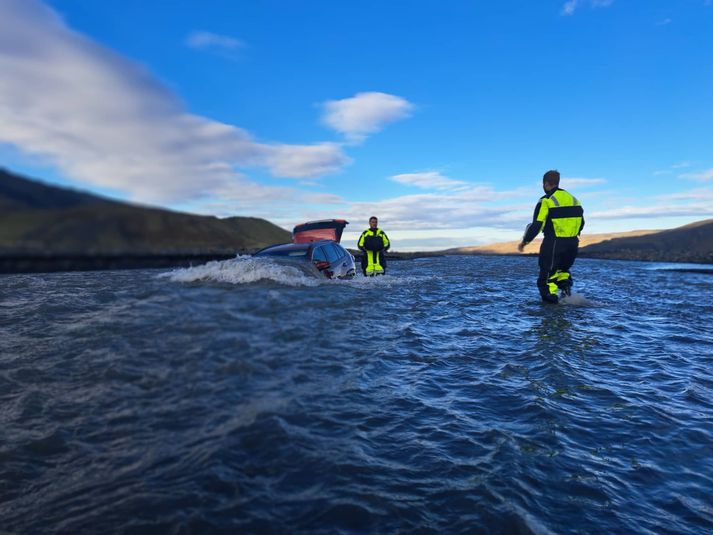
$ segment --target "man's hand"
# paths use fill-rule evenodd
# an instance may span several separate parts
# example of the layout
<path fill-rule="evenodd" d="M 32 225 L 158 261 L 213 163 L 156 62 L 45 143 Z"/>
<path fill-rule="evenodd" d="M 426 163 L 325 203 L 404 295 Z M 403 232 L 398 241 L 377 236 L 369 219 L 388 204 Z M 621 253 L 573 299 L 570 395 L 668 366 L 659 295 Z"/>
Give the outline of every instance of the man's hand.
<path fill-rule="evenodd" d="M 517 246 L 517 248 L 519 252 L 523 252 L 524 248 L 526 244 L 524 241 L 521 241 Z"/>

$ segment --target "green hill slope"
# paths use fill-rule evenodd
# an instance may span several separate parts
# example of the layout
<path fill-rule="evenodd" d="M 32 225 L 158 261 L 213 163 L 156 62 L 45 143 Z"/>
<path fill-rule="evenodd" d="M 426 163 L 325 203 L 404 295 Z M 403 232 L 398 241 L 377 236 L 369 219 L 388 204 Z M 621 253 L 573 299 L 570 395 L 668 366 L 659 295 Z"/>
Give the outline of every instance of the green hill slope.
<path fill-rule="evenodd" d="M 247 217 L 233 217 L 224 219 L 180 213 L 162 209 L 138 206 L 102 198 L 94 195 L 48 185 L 16 175 L 0 169 L 0 254 L 85 255 L 117 254 L 148 255 L 183 254 L 230 254 L 290 241 L 291 236 L 289 232 L 263 219 Z"/>

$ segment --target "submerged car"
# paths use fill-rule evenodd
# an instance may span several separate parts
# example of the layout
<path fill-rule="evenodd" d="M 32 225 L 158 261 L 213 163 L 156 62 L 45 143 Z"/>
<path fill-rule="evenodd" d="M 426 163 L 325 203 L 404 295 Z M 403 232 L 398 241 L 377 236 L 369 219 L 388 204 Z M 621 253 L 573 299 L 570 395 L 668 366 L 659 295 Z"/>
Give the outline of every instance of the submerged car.
<path fill-rule="evenodd" d="M 294 227 L 292 239 L 292 243 L 272 245 L 255 253 L 255 257 L 268 257 L 276 261 L 297 267 L 303 271 L 320 277 L 344 279 L 349 279 L 354 277 L 356 273 L 354 258 L 340 243 L 343 229 L 349 222 L 334 219 L 308 222 Z"/>

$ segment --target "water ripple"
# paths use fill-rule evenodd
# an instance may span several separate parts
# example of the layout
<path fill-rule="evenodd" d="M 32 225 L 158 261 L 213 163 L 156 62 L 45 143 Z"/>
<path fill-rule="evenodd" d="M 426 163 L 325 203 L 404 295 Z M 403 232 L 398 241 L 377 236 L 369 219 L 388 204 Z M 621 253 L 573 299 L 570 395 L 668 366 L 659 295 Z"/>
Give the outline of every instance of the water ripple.
<path fill-rule="evenodd" d="M 537 268 L 532 258 L 439 258 L 393 263 L 386 278 L 320 282 L 288 268 L 243 258 L 167 273 L 147 271 L 0 276 L 0 526 L 11 533 L 236 533 L 448 532 L 453 533 L 700 533 L 713 530 L 713 462 L 709 453 L 713 437 L 713 346 L 711 301 L 688 296 L 711 294 L 711 277 L 651 270 L 649 264 L 578 260 L 576 297 L 566 306 L 541 306 L 534 285 Z"/>

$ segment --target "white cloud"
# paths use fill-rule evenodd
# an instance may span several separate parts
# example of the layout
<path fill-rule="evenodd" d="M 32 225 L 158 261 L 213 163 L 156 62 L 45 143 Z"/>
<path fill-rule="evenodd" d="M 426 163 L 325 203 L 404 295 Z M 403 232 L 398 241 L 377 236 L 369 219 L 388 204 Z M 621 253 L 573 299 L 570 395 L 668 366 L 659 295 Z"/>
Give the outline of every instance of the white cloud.
<path fill-rule="evenodd" d="M 662 20 L 661 20 L 656 23 L 657 26 L 662 26 L 667 25 L 672 23 L 672 19 L 671 18 L 667 18 Z"/>
<path fill-rule="evenodd" d="M 655 171 L 653 173 L 654 176 L 657 176 L 671 174 L 676 170 L 691 167 L 691 162 L 687 161 L 682 161 L 677 163 L 670 165 L 668 169 L 664 169 Z"/>
<path fill-rule="evenodd" d="M 488 185 L 467 185 L 460 189 L 439 191 L 368 201 L 351 201 L 333 196 L 320 196 L 320 207 L 306 206 L 297 219 L 294 215 L 283 220 L 282 224 L 287 228 L 302 220 L 319 219 L 338 216 L 345 218 L 358 227 L 365 224 L 370 215 L 378 216 L 381 224 L 395 243 L 396 250 L 413 250 L 442 249 L 453 244 L 450 239 L 458 236 L 458 245 L 471 245 L 517 239 L 531 219 L 538 192 L 530 188 L 520 188 L 512 190 L 498 190 Z M 599 226 L 597 232 L 608 232 L 608 227 L 621 226 L 621 230 L 641 229 L 643 220 L 667 221 L 676 217 L 700 219 L 713 216 L 713 190 L 701 188 L 666 196 L 635 200 L 647 205 L 628 205 L 617 208 L 598 208 L 609 203 L 585 203 L 585 215 L 591 233 L 592 223 Z M 398 237 L 408 237 L 412 242 L 402 244 Z M 300 201 L 317 201 L 302 195 Z M 353 233 L 357 228 L 351 227 Z"/>
<path fill-rule="evenodd" d="M 599 211 L 592 212 L 589 217 L 593 219 L 622 219 L 645 218 L 660 218 L 676 216 L 706 217 L 713 216 L 713 203 L 709 199 L 702 202 L 683 204 L 667 203 L 643 206 L 627 206 Z"/>
<path fill-rule="evenodd" d="M 529 220 L 534 203 L 512 203 L 523 196 L 523 190 L 498 191 L 489 186 L 469 186 L 453 192 L 415 194 L 373 201 L 345 201 L 334 207 L 339 210 L 340 217 L 357 220 L 364 219 L 371 215 L 376 215 L 393 229 L 405 230 L 432 229 L 460 229 L 478 226 L 487 226 L 495 228 L 522 228 Z M 325 217 L 325 208 L 318 211 L 304 213 L 304 217 L 319 219 Z"/>
<path fill-rule="evenodd" d="M 658 196 L 657 199 L 667 201 L 674 201 L 689 200 L 698 202 L 705 201 L 713 201 L 713 188 L 702 187 L 686 191 L 663 195 Z"/>
<path fill-rule="evenodd" d="M 339 145 L 330 142 L 306 146 L 281 144 L 281 145 L 264 146 L 264 160 L 275 175 L 302 178 L 307 178 L 337 172 L 345 165 L 352 161 L 342 153 Z"/>
<path fill-rule="evenodd" d="M 590 186 L 603 184 L 607 182 L 606 179 L 600 178 L 565 177 L 564 177 L 561 180 L 561 184 L 563 188 L 576 187 L 586 187 Z"/>
<path fill-rule="evenodd" d="M 220 49 L 235 50 L 245 46 L 241 40 L 228 36 L 205 31 L 193 31 L 186 37 L 186 45 L 192 48 L 204 50 L 217 48 Z"/>
<path fill-rule="evenodd" d="M 708 181 L 713 180 L 713 168 L 700 172 L 696 173 L 687 173 L 679 175 L 679 178 L 688 179 L 696 181 Z"/>
<path fill-rule="evenodd" d="M 563 5 L 562 10 L 562 14 L 565 15 L 571 15 L 575 10 L 579 1 L 577 0 L 569 0 Z"/>
<path fill-rule="evenodd" d="M 338 195 L 329 193 L 313 193 L 309 192 L 302 195 L 301 202 L 308 204 L 315 204 L 319 205 L 323 204 L 332 205 L 344 205 L 348 203 L 343 198 Z"/>
<path fill-rule="evenodd" d="M 127 194 L 135 200 L 150 202 L 180 201 L 211 193 L 238 183 L 243 190 L 264 188 L 247 180 L 236 168 L 263 167 L 278 176 L 303 178 L 336 171 L 349 161 L 338 145 L 327 143 L 308 145 L 287 145 L 258 142 L 243 129 L 188 113 L 180 100 L 142 68 L 68 28 L 54 11 L 37 0 L 3 0 L 3 14 L 0 23 L 0 143 L 8 143 L 29 154 L 41 157 L 76 181 L 112 189 Z"/>
<path fill-rule="evenodd" d="M 447 177 L 436 171 L 430 171 L 426 172 L 401 174 L 392 176 L 390 180 L 403 184 L 415 186 L 424 189 L 446 190 L 465 187 L 466 183 L 462 181 L 454 180 Z"/>
<path fill-rule="evenodd" d="M 456 245 L 472 245 L 519 239 L 526 224 L 530 222 L 538 194 L 531 188 L 520 188 L 512 190 L 500 190 L 487 185 L 466 185 L 462 188 L 372 200 L 349 200 L 331 193 L 303 192 L 287 189 L 271 199 L 269 190 L 251 209 L 255 215 L 265 217 L 289 230 L 297 223 L 309 220 L 336 217 L 347 219 L 352 223 L 345 234 L 344 242 L 352 245 L 370 215 L 376 215 L 394 242 L 396 250 L 416 250 L 441 249 Z M 713 189 L 699 188 L 694 190 L 645 199 L 636 198 L 631 200 L 647 204 L 632 204 L 613 209 L 597 208 L 593 202 L 585 203 L 589 231 L 605 232 L 619 226 L 621 231 L 651 227 L 641 221 L 654 221 L 659 225 L 676 217 L 699 219 L 713 216 Z M 221 195 L 223 200 L 232 199 L 241 206 L 248 206 L 239 189 L 235 186 L 231 195 Z M 235 213 L 234 205 L 226 204 L 226 214 Z M 608 203 L 597 203 L 600 208 Z"/>
<path fill-rule="evenodd" d="M 563 6 L 561 12 L 562 15 L 572 15 L 577 8 L 585 4 L 595 8 L 600 7 L 606 7 L 612 4 L 614 0 L 568 0 Z"/>
<path fill-rule="evenodd" d="M 323 115 L 322 120 L 324 124 L 342 134 L 349 140 L 355 142 L 360 142 L 368 135 L 380 131 L 387 124 L 410 116 L 415 106 L 406 100 L 397 96 L 379 92 L 362 92 L 353 97 L 340 100 L 334 100 L 323 103 Z"/>

